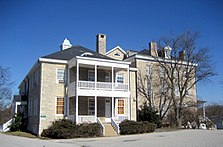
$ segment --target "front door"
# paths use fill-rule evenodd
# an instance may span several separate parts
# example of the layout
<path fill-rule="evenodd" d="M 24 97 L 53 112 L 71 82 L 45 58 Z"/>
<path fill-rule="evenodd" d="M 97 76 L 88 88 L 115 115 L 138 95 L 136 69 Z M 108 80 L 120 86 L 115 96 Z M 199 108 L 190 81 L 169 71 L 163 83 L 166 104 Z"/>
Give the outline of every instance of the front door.
<path fill-rule="evenodd" d="M 110 98 L 106 98 L 105 101 L 105 122 L 111 122 L 111 99 Z"/>

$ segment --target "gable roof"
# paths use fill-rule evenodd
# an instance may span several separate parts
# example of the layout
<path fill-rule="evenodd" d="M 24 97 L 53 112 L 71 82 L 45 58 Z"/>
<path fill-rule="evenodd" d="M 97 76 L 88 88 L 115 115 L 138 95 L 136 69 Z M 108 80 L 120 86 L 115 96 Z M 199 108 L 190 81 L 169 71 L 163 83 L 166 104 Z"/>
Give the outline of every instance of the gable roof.
<path fill-rule="evenodd" d="M 75 57 L 77 56 L 81 56 L 85 54 L 83 53 L 89 53 L 84 55 L 87 55 L 87 57 L 97 58 L 113 60 L 113 59 L 110 58 L 104 55 L 100 54 L 96 52 L 81 46 L 77 45 L 78 46 L 73 46 L 70 48 L 56 52 L 42 57 L 41 58 L 53 59 L 66 60 L 70 60 Z"/>
<path fill-rule="evenodd" d="M 117 49 L 120 50 L 123 54 L 127 54 L 126 53 L 120 46 L 117 46 L 115 47 L 107 52 L 106 51 L 106 55 Z"/>

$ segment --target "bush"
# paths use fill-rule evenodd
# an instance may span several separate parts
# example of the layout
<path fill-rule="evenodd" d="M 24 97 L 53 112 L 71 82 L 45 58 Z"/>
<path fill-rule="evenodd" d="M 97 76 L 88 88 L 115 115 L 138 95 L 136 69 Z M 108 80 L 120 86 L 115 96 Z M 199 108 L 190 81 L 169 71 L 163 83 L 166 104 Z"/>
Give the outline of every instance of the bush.
<path fill-rule="evenodd" d="M 73 134 L 73 132 L 76 128 L 76 126 L 72 121 L 64 119 L 59 120 L 55 121 L 54 121 L 52 125 L 47 129 L 44 129 L 41 135 L 41 136 L 46 137 L 58 139 L 67 138 L 72 138 L 76 135 Z"/>
<path fill-rule="evenodd" d="M 99 124 L 95 123 L 88 124 L 90 123 L 81 124 L 77 125 L 72 122 L 72 121 L 64 119 L 62 119 L 54 122 L 53 123 L 48 129 L 44 129 L 41 135 L 41 136 L 46 137 L 57 139 L 64 139 L 80 137 L 92 137 L 101 136 L 101 129 Z"/>
<path fill-rule="evenodd" d="M 139 121 L 147 121 L 151 123 L 155 123 L 159 129 L 160 126 L 161 128 L 161 123 L 159 115 L 157 114 L 157 110 L 156 112 L 153 108 L 149 107 L 145 102 L 141 107 L 141 110 L 139 110 Z"/>
<path fill-rule="evenodd" d="M 83 123 L 83 124 L 78 125 L 78 128 L 76 132 L 76 137 L 94 137 L 103 135 L 101 133 L 101 129 L 99 124 L 95 123 L 90 123 L 92 124 L 87 123 Z"/>
<path fill-rule="evenodd" d="M 136 134 L 147 133 L 154 132 L 156 127 L 157 126 L 153 123 L 152 123 L 145 121 L 141 122 L 137 122 L 128 120 L 126 120 L 122 121 L 119 125 L 120 129 L 120 134 L 124 135 L 127 134 Z"/>
<path fill-rule="evenodd" d="M 12 124 L 10 126 L 10 130 L 11 132 L 18 131 L 24 131 L 25 129 L 25 121 L 23 117 L 23 114 L 21 113 L 17 113 L 13 118 Z"/>

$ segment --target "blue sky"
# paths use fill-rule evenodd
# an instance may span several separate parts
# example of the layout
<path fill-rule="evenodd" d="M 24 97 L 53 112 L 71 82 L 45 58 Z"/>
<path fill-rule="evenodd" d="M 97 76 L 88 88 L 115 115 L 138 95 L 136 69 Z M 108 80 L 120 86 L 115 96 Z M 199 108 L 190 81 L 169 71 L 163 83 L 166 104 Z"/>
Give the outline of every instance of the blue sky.
<path fill-rule="evenodd" d="M 219 75 L 212 78 L 208 82 L 198 84 L 197 91 L 198 97 L 209 102 L 223 102 L 223 87 L 220 83 L 223 79 L 223 47 L 223 8 L 222 10 L 223 2 L 220 0 L 187 0 L 183 1 L 177 0 L 114 0 L 110 1 L 102 0 L 37 0 L 0 0 L 0 50 L 1 52 L 0 65 L 6 67 L 10 67 L 12 75 L 12 79 L 16 84 L 13 89 L 15 93 L 18 86 L 28 72 L 39 57 L 49 54 L 53 52 L 59 51 L 59 47 L 64 38 L 68 38 L 73 45 L 80 45 L 95 50 L 96 42 L 96 34 L 101 33 L 107 34 L 107 50 L 119 45 L 126 50 L 131 49 L 136 50 L 140 50 L 148 47 L 149 42 L 163 35 L 167 35 L 171 32 L 178 34 L 185 31 L 197 31 L 202 34 L 197 45 L 205 47 L 208 46 L 213 60 L 216 71 Z"/>

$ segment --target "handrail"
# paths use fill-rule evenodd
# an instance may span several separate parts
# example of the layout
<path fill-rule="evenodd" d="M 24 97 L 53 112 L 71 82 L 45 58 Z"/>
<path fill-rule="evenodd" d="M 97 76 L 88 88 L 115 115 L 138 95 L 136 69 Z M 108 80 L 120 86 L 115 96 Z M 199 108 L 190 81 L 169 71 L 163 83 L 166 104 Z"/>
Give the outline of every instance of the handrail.
<path fill-rule="evenodd" d="M 119 125 L 117 124 L 113 118 L 111 118 L 111 124 L 114 129 L 117 133 L 118 135 L 120 132 Z"/>
<path fill-rule="evenodd" d="M 128 91 L 128 84 L 122 83 L 117 83 L 107 82 L 103 82 L 87 81 L 80 81 L 82 80 L 78 81 L 78 88 L 85 89 L 100 90 L 108 90 L 123 91 Z M 112 88 L 113 86 L 114 88 L 114 89 Z"/>
<path fill-rule="evenodd" d="M 216 130 L 217 128 L 217 127 L 214 122 L 207 117 L 204 118 L 211 123 L 214 127 Z"/>
<path fill-rule="evenodd" d="M 97 116 L 97 123 L 99 123 L 101 127 L 103 135 L 104 137 L 105 135 L 105 127 L 99 118 Z"/>
<path fill-rule="evenodd" d="M 13 119 L 10 119 L 10 120 L 3 124 L 2 127 L 2 131 L 5 132 L 9 131 L 11 129 L 9 127 L 12 123 Z"/>

